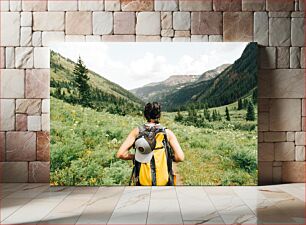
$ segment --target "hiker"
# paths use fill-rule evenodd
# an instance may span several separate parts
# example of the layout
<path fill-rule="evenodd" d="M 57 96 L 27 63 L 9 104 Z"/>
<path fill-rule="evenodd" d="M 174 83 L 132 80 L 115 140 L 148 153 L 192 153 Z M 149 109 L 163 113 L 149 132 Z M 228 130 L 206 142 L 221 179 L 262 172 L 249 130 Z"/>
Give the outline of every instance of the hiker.
<path fill-rule="evenodd" d="M 170 130 L 162 126 L 159 122 L 161 115 L 161 107 L 159 103 L 155 102 L 151 103 L 146 103 L 144 110 L 144 116 L 147 121 L 147 123 L 133 129 L 121 146 L 117 153 L 116 157 L 125 160 L 133 160 L 134 164 L 130 184 L 146 186 L 157 186 L 176 185 L 176 178 L 172 168 L 172 161 L 177 162 L 182 162 L 184 159 L 184 154 L 174 133 Z M 135 154 L 130 153 L 129 151 L 133 146 L 135 149 Z"/>

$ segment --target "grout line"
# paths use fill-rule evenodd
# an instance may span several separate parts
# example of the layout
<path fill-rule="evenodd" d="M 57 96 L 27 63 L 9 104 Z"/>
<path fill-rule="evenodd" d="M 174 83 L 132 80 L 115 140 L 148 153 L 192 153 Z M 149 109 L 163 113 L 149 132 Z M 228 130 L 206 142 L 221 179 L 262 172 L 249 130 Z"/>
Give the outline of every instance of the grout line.
<path fill-rule="evenodd" d="M 150 207 L 151 200 L 152 190 L 152 186 L 150 189 L 149 202 L 147 211 L 146 224 L 148 224 L 148 220 Z"/>
<path fill-rule="evenodd" d="M 174 188 L 176 195 L 176 200 L 177 200 L 180 211 L 181 221 L 182 219 L 182 224 L 184 224 L 184 219 L 183 218 L 181 206 L 178 196 L 177 192 L 177 188 L 175 186 Z"/>
<path fill-rule="evenodd" d="M 112 213 L 108 219 L 106 223 L 107 224 L 109 224 L 109 222 L 113 215 L 115 210 L 116 209 L 118 204 L 122 197 L 126 189 L 126 187 L 124 187 L 122 192 L 121 193 L 121 194 L 116 203 L 113 209 Z"/>

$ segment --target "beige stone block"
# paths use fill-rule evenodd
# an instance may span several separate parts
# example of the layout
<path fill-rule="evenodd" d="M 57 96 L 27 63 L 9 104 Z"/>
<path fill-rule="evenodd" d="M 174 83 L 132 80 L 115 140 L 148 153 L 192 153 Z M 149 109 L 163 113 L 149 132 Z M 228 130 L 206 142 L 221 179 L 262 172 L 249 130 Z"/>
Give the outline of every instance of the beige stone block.
<path fill-rule="evenodd" d="M 85 42 L 85 35 L 66 35 L 65 38 L 65 42 Z"/>
<path fill-rule="evenodd" d="M 190 31 L 175 31 L 175 37 L 190 37 Z"/>
<path fill-rule="evenodd" d="M 41 47 L 42 45 L 42 32 L 40 31 L 35 31 L 34 33 L 33 31 L 32 38 L 32 46 L 37 47 Z"/>
<path fill-rule="evenodd" d="M 180 11 L 212 11 L 212 0 L 209 0 L 193 1 L 191 5 L 190 2 L 190 0 L 179 0 L 179 7 Z"/>
<path fill-rule="evenodd" d="M 213 0 L 213 10 L 216 11 L 229 11 L 233 12 L 237 11 L 241 11 L 242 7 L 242 1 L 240 0 Z"/>
<path fill-rule="evenodd" d="M 269 113 L 267 112 L 260 112 L 258 116 L 258 130 L 261 131 L 268 131 L 269 129 Z"/>
<path fill-rule="evenodd" d="M 254 15 L 254 41 L 263 46 L 268 46 L 269 42 L 269 30 L 268 26 L 269 26 L 268 20 L 268 16 L 267 12 L 255 12 Z"/>
<path fill-rule="evenodd" d="M 291 15 L 292 18 L 304 18 L 305 16 L 305 12 L 292 12 Z"/>
<path fill-rule="evenodd" d="M 276 18 L 289 18 L 291 13 L 289 12 L 269 12 L 269 17 Z"/>
<path fill-rule="evenodd" d="M 299 0 L 299 10 L 301 11 L 305 11 L 305 4 L 304 0 Z"/>
<path fill-rule="evenodd" d="M 267 185 L 272 184 L 273 179 L 272 172 L 272 162 L 260 162 L 259 160 L 258 165 L 258 185 Z"/>
<path fill-rule="evenodd" d="M 306 166 L 306 162 L 284 162 L 282 168 L 282 181 L 285 183 L 289 183 L 293 182 L 294 183 L 302 183 L 306 182 L 305 176 L 306 172 L 305 170 Z"/>
<path fill-rule="evenodd" d="M 50 181 L 50 163 L 48 162 L 44 162 L 36 161 L 34 162 L 29 162 L 29 182 L 38 183 L 49 183 Z"/>
<path fill-rule="evenodd" d="M 259 59 L 259 67 L 262 69 L 275 69 L 276 67 L 276 48 L 274 47 L 259 47 L 258 49 L 259 51 L 259 55 L 258 53 Z"/>
<path fill-rule="evenodd" d="M 176 30 L 190 30 L 191 25 L 191 21 L 190 14 L 189 12 L 174 12 L 173 15 L 173 29 Z"/>
<path fill-rule="evenodd" d="M 301 60 L 300 65 L 301 63 L 301 68 L 305 69 L 305 47 L 301 48 Z"/>
<path fill-rule="evenodd" d="M 259 143 L 258 146 L 258 159 L 260 162 L 265 161 L 273 161 L 274 159 L 274 144 L 272 143 Z"/>
<path fill-rule="evenodd" d="M 16 102 L 16 113 L 21 113 L 31 115 L 40 115 L 40 114 L 42 111 L 42 104 L 40 99 L 17 99 Z"/>
<path fill-rule="evenodd" d="M 64 25 L 65 23 L 65 17 L 64 19 L 65 13 L 63 12 L 34 12 L 33 15 L 33 30 L 36 31 L 64 31 L 65 27 Z"/>
<path fill-rule="evenodd" d="M 28 130 L 31 131 L 40 131 L 42 127 L 41 124 L 41 116 L 28 116 L 27 119 Z"/>
<path fill-rule="evenodd" d="M 178 0 L 170 0 L 162 1 L 156 0 L 158 1 L 154 1 L 154 7 L 155 11 L 178 11 Z"/>
<path fill-rule="evenodd" d="M 34 132 L 7 132 L 6 137 L 6 155 L 7 161 L 34 161 L 36 158 L 36 133 Z"/>
<path fill-rule="evenodd" d="M 172 42 L 172 38 L 170 37 L 161 37 L 161 42 Z"/>
<path fill-rule="evenodd" d="M 161 28 L 164 29 L 172 29 L 173 27 L 173 17 L 171 12 L 161 12 Z"/>
<path fill-rule="evenodd" d="M 0 38 L 1 42 L 1 46 L 19 46 L 20 38 L 20 13 L 18 12 L 1 12 L 1 33 Z"/>
<path fill-rule="evenodd" d="M 136 36 L 136 42 L 160 42 L 161 37 L 159 36 Z"/>
<path fill-rule="evenodd" d="M 135 35 L 103 35 L 102 37 L 102 41 L 109 42 L 135 42 L 136 38 L 135 39 Z"/>
<path fill-rule="evenodd" d="M 285 46 L 290 46 L 291 42 L 290 33 L 290 18 L 270 18 L 269 21 L 269 45 L 272 46 L 278 46 L 276 47 Z"/>
<path fill-rule="evenodd" d="M 161 30 L 161 36 L 164 37 L 173 37 L 174 35 L 174 30 L 172 29 L 168 29 L 164 30 Z"/>
<path fill-rule="evenodd" d="M 111 12 L 93 12 L 93 34 L 102 35 L 108 34 L 112 34 L 113 30 L 113 13 Z"/>
<path fill-rule="evenodd" d="M 78 0 L 68 0 L 70 1 L 64 0 L 48 0 L 48 11 L 77 11 L 78 9 Z"/>
<path fill-rule="evenodd" d="M 242 10 L 245 11 L 264 11 L 265 9 L 265 0 L 242 0 Z"/>
<path fill-rule="evenodd" d="M 302 116 L 306 116 L 306 100 L 304 97 L 302 100 Z"/>
<path fill-rule="evenodd" d="M 48 69 L 35 69 L 31 70 L 26 70 L 26 80 L 25 78 L 26 83 L 25 87 L 26 89 L 25 94 L 26 98 L 50 98 L 50 70 Z"/>
<path fill-rule="evenodd" d="M 222 23 L 223 21 L 221 12 L 192 12 L 191 17 L 191 33 L 197 35 L 213 34 L 216 35 L 222 34 L 222 27 L 223 27 Z"/>
<path fill-rule="evenodd" d="M 121 0 L 121 7 L 122 11 L 152 11 L 154 7 L 154 1 L 152 0 Z"/>
<path fill-rule="evenodd" d="M 136 33 L 138 35 L 148 35 L 152 36 L 156 35 L 160 35 L 161 26 L 160 19 L 161 19 L 160 12 L 140 12 L 137 14 Z M 147 22 L 150 21 L 150 23 Z"/>
<path fill-rule="evenodd" d="M 0 1 L 0 8 L 1 12 L 6 12 L 10 10 L 9 7 L 9 0 L 2 0 L 4 1 Z"/>
<path fill-rule="evenodd" d="M 47 47 L 35 47 L 34 50 L 34 68 L 50 68 L 50 49 Z"/>
<path fill-rule="evenodd" d="M 286 138 L 287 142 L 294 142 L 295 140 L 295 132 L 287 132 L 287 140 Z"/>
<path fill-rule="evenodd" d="M 300 61 L 301 63 L 301 56 L 300 54 L 301 52 L 299 47 L 290 47 L 290 68 L 297 69 L 301 68 Z"/>
<path fill-rule="evenodd" d="M 295 135 L 295 144 L 298 145 L 304 146 L 306 145 L 305 136 L 305 132 L 296 132 Z"/>
<path fill-rule="evenodd" d="M 191 35 L 191 42 L 208 42 L 208 35 Z"/>
<path fill-rule="evenodd" d="M 50 99 L 43 99 L 42 102 L 42 113 L 50 113 Z"/>
<path fill-rule="evenodd" d="M 277 68 L 281 68 L 286 69 L 290 67 L 290 51 L 289 47 L 277 47 Z"/>
<path fill-rule="evenodd" d="M 258 77 L 259 87 L 258 85 L 259 91 L 259 97 L 262 98 L 304 98 L 305 94 L 305 89 L 304 85 L 305 81 L 304 74 L 304 70 L 300 69 L 291 70 L 287 69 L 279 69 L 275 70 L 259 70 Z"/>
<path fill-rule="evenodd" d="M 25 114 L 16 114 L 16 131 L 27 131 L 27 115 Z"/>
<path fill-rule="evenodd" d="M 31 46 L 32 40 L 32 28 L 30 27 L 21 27 L 20 45 L 21 46 Z"/>
<path fill-rule="evenodd" d="M 135 14 L 134 12 L 115 12 L 114 15 L 114 34 L 135 34 L 136 15 Z"/>
<path fill-rule="evenodd" d="M 258 111 L 261 112 L 269 112 L 269 105 L 270 107 L 269 99 L 265 99 L 259 98 L 258 101 Z"/>
<path fill-rule="evenodd" d="M 272 169 L 273 171 L 272 170 L 273 176 L 273 184 L 281 184 L 282 182 L 282 167 L 276 166 L 278 167 L 273 167 Z"/>
<path fill-rule="evenodd" d="M 295 149 L 294 142 L 279 142 L 274 144 L 275 150 L 275 160 L 278 161 L 294 161 L 295 157 Z"/>
<path fill-rule="evenodd" d="M 66 12 L 65 28 L 66 34 L 79 35 L 93 34 L 92 33 L 92 13 L 90 12 Z"/>
<path fill-rule="evenodd" d="M 300 131 L 301 129 L 301 100 L 299 99 L 273 99 L 272 101 L 271 99 L 270 112 L 269 118 L 270 126 L 270 130 L 273 131 Z"/>
<path fill-rule="evenodd" d="M 6 54 L 5 58 L 6 68 L 9 69 L 13 69 L 15 66 L 15 51 L 14 47 L 8 47 L 4 48 L 6 49 Z"/>
<path fill-rule="evenodd" d="M 0 99 L 0 119 L 1 117 L 0 124 L 0 131 L 10 131 L 15 129 L 15 100 L 13 99 Z"/>
<path fill-rule="evenodd" d="M 120 0 L 106 0 L 105 3 L 105 11 L 120 11 Z"/>
<path fill-rule="evenodd" d="M 100 42 L 101 40 L 101 36 L 99 35 L 86 35 L 85 37 L 85 41 L 88 42 Z"/>
<path fill-rule="evenodd" d="M 292 18 L 291 23 L 291 45 L 293 46 L 297 46 L 301 47 L 305 46 L 305 39 L 304 18 Z"/>
<path fill-rule="evenodd" d="M 1 69 L 5 67 L 6 61 L 5 63 L 6 59 L 5 61 L 5 56 L 6 52 L 4 47 L 0 47 L 0 67 Z"/>
<path fill-rule="evenodd" d="M 22 69 L 29 68 L 33 68 L 33 48 L 31 47 L 16 47 L 15 50 L 15 67 L 18 68 L 24 68 Z"/>
<path fill-rule="evenodd" d="M 22 10 L 25 11 L 47 11 L 47 5 L 48 1 L 42 0 L 22 0 Z"/>
<path fill-rule="evenodd" d="M 209 35 L 208 40 L 209 38 L 209 42 L 223 42 L 223 36 L 221 35 Z"/>
<path fill-rule="evenodd" d="M 79 11 L 102 11 L 104 8 L 104 0 L 79 0 L 78 3 L 78 7 Z M 107 1 L 109 0 L 105 0 Z"/>
<path fill-rule="evenodd" d="M 253 41 L 253 14 L 250 12 L 226 12 L 224 13 L 223 14 L 223 31 L 224 41 Z"/>
<path fill-rule="evenodd" d="M 285 142 L 287 138 L 287 136 L 286 132 L 265 132 L 264 135 L 264 141 L 267 142 Z"/>
<path fill-rule="evenodd" d="M 42 131 L 50 131 L 50 114 L 42 114 L 41 118 L 42 126 Z"/>
<path fill-rule="evenodd" d="M 25 183 L 23 182 L 28 182 L 28 162 L 2 162 L 0 163 L 1 173 L 1 177 L 0 175 L 1 182 L 7 183 L 18 182 Z"/>
<path fill-rule="evenodd" d="M 24 96 L 24 72 L 23 70 L 11 69 L 3 69 L 2 71 L 1 69 L 1 74 L 0 93 L 0 97 L 3 98 L 23 98 Z"/>
<path fill-rule="evenodd" d="M 295 161 L 305 161 L 305 146 L 296 146 L 295 149 Z"/>
<path fill-rule="evenodd" d="M 264 132 L 262 132 L 258 131 L 258 143 L 262 143 L 264 140 Z"/>
<path fill-rule="evenodd" d="M 188 37 L 175 37 L 171 40 L 174 42 L 190 42 L 190 39 L 192 38 Z"/>
<path fill-rule="evenodd" d="M 5 132 L 0 132 L 0 162 L 5 161 Z"/>
<path fill-rule="evenodd" d="M 46 31 L 48 32 L 42 32 L 42 45 L 45 46 L 50 46 L 55 43 L 59 42 L 63 42 L 65 41 L 65 37 L 64 32 L 50 32 Z"/>
<path fill-rule="evenodd" d="M 32 12 L 21 12 L 21 26 L 25 26 L 30 27 L 32 26 Z"/>
<path fill-rule="evenodd" d="M 50 161 L 50 136 L 49 132 L 45 132 L 44 131 L 40 132 L 37 132 L 37 160 L 42 161 Z"/>
<path fill-rule="evenodd" d="M 266 5 L 267 11 L 293 11 L 294 9 L 294 0 L 287 0 L 283 1 L 275 0 L 266 0 Z"/>

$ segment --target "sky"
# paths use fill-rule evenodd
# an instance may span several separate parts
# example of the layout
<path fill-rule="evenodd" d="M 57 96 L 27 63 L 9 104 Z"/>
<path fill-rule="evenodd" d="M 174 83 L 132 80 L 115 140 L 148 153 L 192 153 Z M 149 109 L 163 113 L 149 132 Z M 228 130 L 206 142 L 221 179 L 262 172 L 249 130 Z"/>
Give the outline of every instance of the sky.
<path fill-rule="evenodd" d="M 49 48 L 76 62 L 80 55 L 87 68 L 94 71 L 107 79 L 118 84 L 128 90 L 140 87 L 153 82 L 159 82 L 165 80 L 172 75 L 199 75 L 207 71 L 215 68 L 223 64 L 232 63 L 241 56 L 241 55 L 248 42 L 233 42 L 229 43 L 221 42 L 207 42 L 161 43 L 157 42 L 153 43 L 137 43 L 132 42 L 116 43 L 102 43 L 98 42 L 94 43 L 75 42 L 54 44 Z"/>

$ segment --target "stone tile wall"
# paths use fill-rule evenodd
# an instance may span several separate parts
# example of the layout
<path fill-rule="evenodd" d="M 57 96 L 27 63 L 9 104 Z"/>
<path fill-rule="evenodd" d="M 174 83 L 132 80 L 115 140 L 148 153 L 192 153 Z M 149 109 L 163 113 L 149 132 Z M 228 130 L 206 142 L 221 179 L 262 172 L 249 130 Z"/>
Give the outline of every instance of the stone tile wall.
<path fill-rule="evenodd" d="M 266 184 L 292 182 L 305 182 L 305 122 L 306 118 L 305 101 L 305 83 L 304 70 L 305 66 L 304 17 L 304 0 L 102 0 L 1 0 L 0 75 L 0 151 L 1 181 L 6 182 L 48 182 L 49 176 L 50 111 L 49 90 L 49 45 L 55 42 L 74 41 L 158 41 L 166 42 L 185 41 L 209 42 L 256 41 L 260 46 L 258 57 L 259 69 L 259 146 L 258 150 L 259 168 L 259 184 Z"/>

